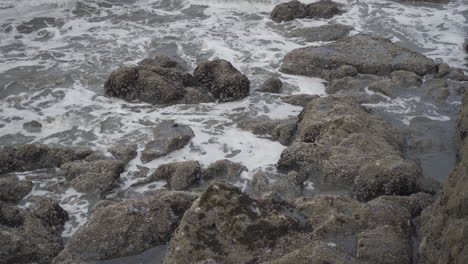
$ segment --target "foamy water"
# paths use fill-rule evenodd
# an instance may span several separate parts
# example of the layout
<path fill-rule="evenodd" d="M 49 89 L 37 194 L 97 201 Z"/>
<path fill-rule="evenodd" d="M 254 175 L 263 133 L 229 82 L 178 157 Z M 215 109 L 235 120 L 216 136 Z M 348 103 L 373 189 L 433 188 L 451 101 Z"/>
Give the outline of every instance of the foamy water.
<path fill-rule="evenodd" d="M 69 146 L 89 146 L 97 150 L 104 150 L 114 143 L 137 143 L 140 152 L 151 138 L 153 126 L 164 120 L 171 120 L 188 125 L 194 130 L 195 137 L 187 147 L 143 165 L 138 157 L 129 163 L 118 191 L 123 191 L 142 178 L 134 178 L 130 172 L 137 170 L 137 166 L 144 165 L 152 171 L 161 164 L 173 161 L 198 160 L 205 166 L 217 160 L 225 158 L 241 163 L 249 169 L 247 180 L 256 170 L 273 168 L 285 146 L 236 128 L 236 120 L 249 118 L 280 119 L 296 116 L 302 108 L 283 103 L 278 95 L 265 94 L 254 92 L 262 82 L 272 75 L 278 75 L 286 85 L 285 94 L 325 94 L 324 80 L 283 74 L 278 71 L 283 57 L 292 49 L 322 43 L 307 43 L 299 39 L 287 38 L 285 32 L 296 27 L 316 26 L 337 22 L 353 26 L 352 34 L 363 32 L 386 37 L 435 59 L 439 58 L 455 67 L 464 67 L 462 44 L 467 35 L 466 16 L 468 8 L 468 1 L 454 0 L 448 5 L 411 5 L 382 0 L 340 1 L 348 12 L 329 20 L 300 20 L 278 24 L 269 20 L 269 13 L 280 0 L 250 0 L 240 1 L 218 0 L 136 0 L 122 1 L 34 0 L 10 1 L 0 0 L 0 144 L 27 143 L 59 144 Z M 218 58 L 229 60 L 252 80 L 251 96 L 241 101 L 223 104 L 180 105 L 161 107 L 140 103 L 131 103 L 103 96 L 103 84 L 110 72 L 121 65 L 133 65 L 145 58 L 160 54 L 170 55 L 184 60 L 191 70 L 201 61 Z M 443 122 L 453 120 L 454 113 L 414 97 L 396 99 L 370 106 L 389 112 L 404 126 L 414 117 L 423 116 Z M 29 196 L 46 195 L 58 198 L 63 207 L 74 216 L 68 224 L 63 236 L 69 236 L 87 220 L 87 211 L 92 204 L 87 196 L 71 189 L 61 194 L 55 194 L 36 186 Z M 27 33 L 16 27 L 30 20 L 52 16 L 52 22 L 39 19 L 35 24 L 46 24 Z M 34 120 L 43 124 L 41 133 L 30 133 L 22 129 L 24 123 Z M 135 190 L 142 192 L 151 188 L 144 186 Z M 158 183 L 154 189 L 164 186 Z"/>

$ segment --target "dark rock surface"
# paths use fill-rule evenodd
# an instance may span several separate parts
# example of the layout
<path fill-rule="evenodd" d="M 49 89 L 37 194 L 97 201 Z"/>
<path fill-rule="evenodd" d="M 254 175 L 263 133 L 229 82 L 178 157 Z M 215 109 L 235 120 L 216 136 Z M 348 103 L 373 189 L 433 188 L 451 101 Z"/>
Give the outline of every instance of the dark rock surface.
<path fill-rule="evenodd" d="M 340 24 L 332 24 L 326 25 L 316 27 L 298 28 L 291 31 L 287 33 L 287 37 L 296 37 L 301 38 L 308 42 L 325 41 L 335 41 L 346 37 L 353 28 L 349 26 Z"/>
<path fill-rule="evenodd" d="M 419 258 L 419 263 L 423 264 L 436 263 L 465 263 L 468 257 L 468 193 L 466 190 L 468 183 L 468 93 L 465 92 L 462 109 L 458 123 L 458 130 L 457 134 L 459 145 L 459 154 L 460 160 L 457 166 L 448 177 L 442 189 L 440 196 L 434 204 L 424 210 L 419 220 L 421 225 L 420 231 Z"/>
<path fill-rule="evenodd" d="M 271 77 L 263 83 L 257 91 L 263 92 L 276 93 L 280 93 L 283 85 L 282 81 L 279 78 L 275 77 Z"/>
<path fill-rule="evenodd" d="M 42 124 L 37 121 L 31 121 L 29 122 L 23 123 L 23 129 L 27 131 L 28 132 L 32 133 L 36 133 L 40 132 L 42 128 Z"/>
<path fill-rule="evenodd" d="M 93 212 L 88 223 L 77 231 L 70 239 L 65 249 L 54 261 L 54 263 L 65 263 L 71 259 L 76 259 L 76 261 L 87 261 L 102 260 L 139 254 L 150 248 L 167 243 L 172 233 L 176 228 L 186 209 L 190 207 L 196 196 L 190 193 L 184 192 L 179 192 L 161 191 L 151 197 L 138 199 L 132 199 L 119 202 L 107 203 L 95 210 Z"/>
<path fill-rule="evenodd" d="M 163 121 L 155 127 L 154 132 L 154 140 L 146 144 L 145 148 L 142 153 L 141 160 L 144 162 L 148 162 L 155 159 L 166 155 L 171 152 L 182 148 L 195 136 L 193 130 L 189 126 L 178 124 L 173 121 Z"/>
<path fill-rule="evenodd" d="M 240 180 L 242 172 L 249 171 L 246 167 L 241 164 L 237 163 L 225 159 L 223 160 L 219 160 L 209 165 L 203 172 L 203 180 L 208 181 L 214 180 L 228 182 L 232 184 L 237 182 Z"/>
<path fill-rule="evenodd" d="M 19 180 L 17 176 L 6 177 L 0 178 L 0 200 L 16 202 L 20 200 L 29 193 L 32 189 L 32 182 L 28 180 Z"/>
<path fill-rule="evenodd" d="M 293 105 L 305 107 L 308 104 L 315 99 L 319 97 L 318 95 L 300 94 L 299 95 L 295 95 L 285 96 L 281 98 L 282 101 Z"/>
<path fill-rule="evenodd" d="M 355 195 L 360 199 L 367 200 L 383 195 L 408 195 L 418 190 L 415 182 L 419 176 L 418 168 L 414 163 L 404 160 L 401 150 L 402 136 L 386 122 L 371 114 L 361 106 L 346 99 L 331 97 L 322 97 L 314 100 L 308 104 L 299 116 L 298 128 L 293 144 L 282 153 L 278 164 L 278 168 L 285 171 L 295 171 L 313 178 L 314 182 L 332 183 L 353 186 Z"/>
<path fill-rule="evenodd" d="M 250 82 L 246 76 L 242 74 L 228 62 L 224 60 L 219 60 L 202 62 L 195 71 L 193 76 L 184 69 L 176 62 L 165 56 L 157 56 L 159 57 L 144 59 L 137 67 L 122 67 L 112 72 L 105 84 L 105 91 L 107 95 L 121 98 L 127 100 L 140 100 L 152 104 L 168 104 L 212 102 L 216 100 L 223 102 L 238 100 L 245 97 L 249 94 Z"/>
<path fill-rule="evenodd" d="M 98 160 L 89 162 L 85 161 L 73 162 L 64 164 L 61 166 L 61 170 L 64 176 L 70 183 L 72 187 L 81 192 L 102 194 L 111 190 L 116 182 L 120 177 L 120 173 L 122 173 L 124 168 L 124 163 L 116 160 Z"/>
<path fill-rule="evenodd" d="M 137 156 L 137 147 L 136 143 L 131 145 L 115 145 L 108 149 L 108 150 L 116 159 L 120 160 L 125 164 L 126 164 Z"/>
<path fill-rule="evenodd" d="M 236 188 L 223 184 L 215 183 L 210 185 L 186 212 L 169 244 L 169 248 L 164 263 L 168 264 L 179 263 L 365 263 L 369 260 L 375 263 L 389 263 L 394 259 L 398 259 L 398 263 L 411 263 L 407 255 L 410 251 L 409 236 L 402 235 L 411 230 L 410 219 L 418 214 L 432 199 L 430 195 L 421 193 L 406 197 L 398 197 L 384 196 L 367 203 L 361 203 L 348 197 L 325 195 L 298 199 L 293 202 L 288 202 L 275 195 L 254 199 Z M 356 248 L 358 240 L 363 245 L 360 249 Z M 381 240 L 387 234 L 391 239 Z"/>
<path fill-rule="evenodd" d="M 150 175 L 148 179 L 144 182 L 151 182 L 159 180 L 168 180 L 168 185 L 171 190 L 185 190 L 194 184 L 200 179 L 201 171 L 201 167 L 199 161 L 185 161 L 183 162 L 175 162 L 164 164 L 159 166 L 154 173 Z"/>
<path fill-rule="evenodd" d="M 333 2 L 329 0 L 322 0 L 318 2 L 306 5 L 296 0 L 294 0 L 289 2 L 280 4 L 276 6 L 273 10 L 271 14 L 271 19 L 275 22 L 292 21 L 290 20 L 305 18 L 331 18 L 341 12 L 337 3 Z"/>
<path fill-rule="evenodd" d="M 281 69 L 284 73 L 303 75 L 322 78 L 327 80 L 331 79 L 339 67 L 346 65 L 354 66 L 359 73 L 367 74 L 388 75 L 395 71 L 401 70 L 410 71 L 422 76 L 431 72 L 435 66 L 434 62 L 430 59 L 418 53 L 399 46 L 386 39 L 361 34 L 339 40 L 333 43 L 317 47 L 313 46 L 294 50 L 285 56 Z"/>
<path fill-rule="evenodd" d="M 0 148 L 0 174 L 15 172 L 34 170 L 38 169 L 58 167 L 63 164 L 69 162 L 84 159 L 93 152 L 89 149 L 77 149 L 37 144 L 26 144 L 22 145 L 14 145 L 4 146 Z"/>
<path fill-rule="evenodd" d="M 274 140 L 278 140 L 281 144 L 285 145 L 289 145 L 292 141 L 294 137 L 297 127 L 297 119 L 292 119 L 290 120 L 243 120 L 238 123 L 238 127 L 244 130 L 250 131 L 254 134 L 259 135 L 268 135 Z"/>
<path fill-rule="evenodd" d="M 38 263 L 43 264 L 50 263 L 55 256 L 63 249 L 63 243 L 59 233 L 63 230 L 63 226 L 68 217 L 67 213 L 54 201 L 47 199 L 38 199 L 28 210 L 23 210 L 8 206 L 0 202 L 0 264 L 23 264 Z"/>

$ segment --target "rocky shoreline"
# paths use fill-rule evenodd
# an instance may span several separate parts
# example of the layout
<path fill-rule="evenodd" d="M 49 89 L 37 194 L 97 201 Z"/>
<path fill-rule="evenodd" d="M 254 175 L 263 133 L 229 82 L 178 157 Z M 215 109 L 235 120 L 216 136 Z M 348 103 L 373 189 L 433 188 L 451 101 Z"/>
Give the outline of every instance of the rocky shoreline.
<path fill-rule="evenodd" d="M 129 187 L 129 191 L 112 193 L 121 183 L 121 174 L 127 171 L 129 162 L 138 158 L 144 165 L 185 147 L 197 136 L 189 126 L 173 121 L 163 121 L 154 126 L 152 140 L 144 144 L 116 144 L 103 151 L 42 144 L 23 144 L 0 147 L 0 264 L 23 263 L 86 264 L 138 255 L 160 246 L 168 246 L 162 263 L 169 264 L 261 263 L 265 264 L 314 263 L 410 264 L 415 263 L 464 263 L 468 258 L 468 82 L 463 69 L 454 68 L 382 38 L 363 34 L 348 36 L 352 28 L 336 24 L 314 28 L 298 29 L 290 33 L 290 37 L 302 37 L 309 41 L 336 41 L 321 45 L 292 50 L 282 61 L 280 72 L 321 78 L 327 81 L 327 96 L 294 95 L 281 97 L 284 102 L 304 107 L 297 117 L 281 120 L 243 118 L 237 121 L 238 128 L 286 145 L 273 171 L 250 171 L 243 165 L 223 158 L 205 167 L 197 159 L 162 164 L 152 171 L 141 165 L 138 180 Z M 228 103 L 245 98 L 252 92 L 250 80 L 229 62 L 222 59 L 200 62 L 192 74 L 173 58 L 165 56 L 147 58 L 134 67 L 121 67 L 112 72 L 104 86 L 105 95 L 129 101 L 165 106 L 177 104 Z M 390 117 L 366 107 L 367 103 L 377 103 L 409 93 L 417 94 L 432 104 L 448 105 L 447 98 L 463 97 L 454 137 L 458 148 L 457 164 L 443 185 L 428 176 L 406 149 L 418 147 L 419 142 L 412 142 L 411 133 L 393 125 Z M 49 188 L 54 192 L 62 193 L 71 188 L 90 197 L 93 202 L 88 221 L 66 241 L 61 235 L 70 216 L 59 202 L 49 198 L 29 199 L 28 195 L 33 189 L 33 182 L 42 179 L 22 176 L 18 173 L 45 169 L 54 171 L 49 177 L 61 179 Z M 295 1 L 278 5 L 270 14 L 275 23 L 306 18 L 329 18 L 346 11 L 342 5 L 327 0 L 308 5 Z M 273 76 L 254 91 L 281 95 L 283 81 Z M 341 193 L 309 194 L 306 189 L 309 183 L 338 186 Z M 130 190 L 161 181 L 165 182 L 164 188 L 135 195 Z M 19 202 L 27 198 L 27 206 L 19 206 Z"/>

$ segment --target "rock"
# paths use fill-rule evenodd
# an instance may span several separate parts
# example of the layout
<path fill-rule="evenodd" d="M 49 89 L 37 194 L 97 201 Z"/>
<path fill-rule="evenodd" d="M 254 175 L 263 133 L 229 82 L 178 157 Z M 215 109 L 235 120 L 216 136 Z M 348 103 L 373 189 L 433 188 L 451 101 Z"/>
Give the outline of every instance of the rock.
<path fill-rule="evenodd" d="M 155 159 L 166 155 L 171 152 L 182 148 L 195 136 L 193 130 L 188 126 L 176 123 L 173 121 L 163 121 L 155 128 L 154 133 L 154 140 L 148 143 L 143 151 L 141 156 L 141 160 L 145 163 Z"/>
<path fill-rule="evenodd" d="M 182 192 L 161 191 L 154 196 L 146 198 L 136 199 L 132 199 L 110 204 L 94 211 L 90 217 L 89 222 L 78 230 L 70 239 L 64 251 L 63 250 L 57 258 L 59 260 L 74 258 L 83 261 L 88 261 L 103 260 L 139 254 L 148 249 L 154 247 L 167 243 L 172 233 L 178 225 L 186 209 L 190 207 L 196 196 L 190 193 Z M 57 261 L 54 263 L 63 263 Z"/>
<path fill-rule="evenodd" d="M 261 86 L 257 91 L 263 92 L 276 93 L 280 93 L 283 85 L 282 81 L 278 78 L 276 77 L 272 77 L 266 81 Z"/>
<path fill-rule="evenodd" d="M 120 173 L 123 173 L 124 165 L 121 161 L 113 160 L 97 160 L 99 161 L 88 162 L 84 161 L 67 163 L 61 166 L 61 170 L 64 176 L 78 192 L 102 194 L 111 190 L 116 182 L 120 177 Z"/>
<path fill-rule="evenodd" d="M 441 102 L 446 100 L 450 94 L 450 91 L 448 85 L 447 80 L 443 79 L 428 79 L 422 84 L 421 88 L 424 92 L 426 98 L 428 98 Z"/>
<path fill-rule="evenodd" d="M 450 0 L 397 0 L 395 1 L 406 3 L 428 3 L 441 4 L 445 4 L 450 2 Z"/>
<path fill-rule="evenodd" d="M 42 124 L 37 121 L 31 121 L 29 122 L 23 123 L 23 129 L 30 133 L 37 133 L 41 131 L 42 125 Z"/>
<path fill-rule="evenodd" d="M 467 137 L 468 121 L 468 94 L 465 90 L 465 95 L 463 101 L 457 128 L 457 134 L 459 145 L 459 154 L 460 160 L 458 164 L 448 177 L 436 202 L 423 211 L 419 220 L 420 226 L 419 263 L 423 264 L 434 263 L 464 263 L 468 257 L 468 237 L 467 233 L 468 227 L 468 194 L 465 187 L 468 186 L 468 141 Z"/>
<path fill-rule="evenodd" d="M 273 10 L 271 14 L 271 19 L 275 22 L 292 21 L 290 20 L 305 18 L 330 18 L 340 13 L 340 9 L 338 8 L 338 4 L 329 0 L 322 0 L 318 2 L 306 5 L 296 0 L 294 0 L 287 3 L 283 3 L 276 6 Z"/>
<path fill-rule="evenodd" d="M 450 72 L 445 77 L 448 79 L 460 82 L 467 81 L 467 79 L 464 73 L 464 70 L 459 68 L 450 68 Z"/>
<path fill-rule="evenodd" d="M 206 181 L 214 180 L 219 181 L 223 181 L 228 182 L 233 184 L 239 181 L 243 172 L 248 171 L 246 167 L 241 164 L 237 163 L 225 159 L 223 160 L 219 160 L 209 165 L 203 172 L 203 179 Z"/>
<path fill-rule="evenodd" d="M 383 38 L 360 34 L 339 40 L 333 43 L 324 45 L 318 47 L 312 46 L 294 50 L 285 56 L 281 70 L 283 73 L 311 76 L 330 80 L 338 68 L 344 65 L 350 65 L 355 67 L 359 73 L 381 75 L 385 76 L 390 74 L 394 71 L 403 70 L 413 72 L 421 76 L 425 75 L 431 72 L 435 65 L 432 60 L 420 54 L 399 46 L 386 39 Z"/>
<path fill-rule="evenodd" d="M 67 148 L 56 146 L 52 146 L 37 144 L 26 144 L 22 145 L 10 145 L 1 147 L 0 152 L 0 174 L 15 172 L 34 170 L 38 169 L 58 167 L 63 164 L 71 161 L 84 159 L 84 158 L 93 152 L 89 149 L 79 149 Z"/>
<path fill-rule="evenodd" d="M 120 160 L 125 164 L 134 159 L 137 155 L 137 147 L 136 143 L 131 145 L 115 145 L 108 149 L 108 150 L 116 159 Z"/>
<path fill-rule="evenodd" d="M 7 264 L 11 263 L 20 264 L 38 263 L 43 264 L 50 263 L 55 256 L 63 249 L 63 243 L 58 230 L 63 230 L 64 219 L 53 218 L 58 214 L 66 213 L 55 203 L 51 202 L 52 206 L 36 205 L 33 204 L 31 209 L 26 212 L 22 210 L 12 208 L 8 209 L 0 205 L 2 214 L 7 210 L 15 212 L 14 216 L 17 220 L 11 218 L 12 214 L 8 215 L 10 223 L 15 220 L 14 225 L 4 225 L 4 220 L 0 226 L 0 264 Z M 0 216 L 0 220 L 5 216 Z M 53 222 L 48 222 L 50 219 Z M 55 219 L 60 221 L 53 221 Z"/>
<path fill-rule="evenodd" d="M 381 263 L 390 263 L 389 260 L 397 258 L 397 263 L 410 263 L 408 256 L 410 241 L 411 218 L 418 215 L 427 202 L 427 194 L 419 194 L 408 197 L 397 197 L 385 196 L 366 203 L 361 203 L 351 198 L 341 196 L 325 195 L 299 198 L 292 202 L 286 201 L 275 195 L 268 195 L 255 199 L 235 188 L 221 183 L 214 183 L 209 185 L 204 192 L 185 213 L 169 244 L 168 251 L 164 261 L 165 264 L 181 263 Z M 362 247 L 357 249 L 357 241 L 361 241 Z M 380 239 L 386 236 L 390 239 Z"/>
<path fill-rule="evenodd" d="M 281 144 L 285 145 L 289 145 L 292 141 L 297 128 L 297 119 L 291 119 L 289 120 L 243 120 L 238 123 L 238 127 L 244 130 L 250 131 L 254 134 L 259 135 L 270 135 L 273 140 L 278 140 Z"/>
<path fill-rule="evenodd" d="M 35 199 L 33 203 L 26 211 L 33 217 L 38 219 L 42 222 L 44 226 L 48 226 L 51 227 L 51 231 L 55 234 L 59 236 L 63 231 L 65 222 L 69 219 L 68 214 L 57 202 L 50 198 L 40 197 Z"/>
<path fill-rule="evenodd" d="M 303 180 L 298 180 L 299 176 L 296 172 L 291 172 L 286 175 L 282 174 L 275 174 L 259 171 L 254 174 L 252 182 L 253 187 L 253 191 L 256 196 L 261 196 L 272 192 L 284 198 L 289 200 L 297 198 L 302 196 L 302 188 Z M 272 177 L 272 180 L 268 179 Z"/>
<path fill-rule="evenodd" d="M 309 177 L 313 177 L 313 181 L 319 183 L 330 183 L 353 187 L 355 195 L 362 200 L 368 200 L 381 195 L 408 195 L 417 191 L 416 181 L 420 175 L 415 163 L 404 160 L 401 150 L 402 136 L 386 122 L 371 114 L 361 106 L 343 98 L 323 97 L 314 100 L 308 104 L 299 116 L 299 122 L 294 142 L 282 153 L 277 166 L 281 171 L 296 171 Z"/>
<path fill-rule="evenodd" d="M 299 94 L 299 95 L 295 95 L 285 96 L 281 98 L 282 101 L 286 103 L 294 105 L 299 106 L 305 107 L 306 105 L 315 99 L 321 97 L 317 95 Z"/>
<path fill-rule="evenodd" d="M 334 79 L 338 79 L 343 78 L 347 76 L 356 76 L 358 73 L 357 69 L 353 66 L 349 65 L 343 65 L 339 67 L 338 67 L 334 73 L 333 74 L 332 78 Z"/>
<path fill-rule="evenodd" d="M 185 161 L 183 162 L 175 162 L 164 164 L 159 166 L 153 174 L 148 178 L 148 182 L 159 180 L 168 180 L 169 188 L 172 190 L 185 190 L 194 184 L 199 180 L 201 172 L 201 167 L 199 161 Z"/>
<path fill-rule="evenodd" d="M 301 38 L 308 42 L 325 41 L 335 41 L 342 38 L 346 37 L 353 28 L 352 27 L 340 24 L 331 24 L 329 25 L 325 25 L 317 27 L 311 27 L 301 28 L 295 29 L 288 33 L 287 34 L 288 37 L 297 38 Z"/>
<path fill-rule="evenodd" d="M 0 178 L 0 200 L 16 202 L 20 200 L 29 193 L 32 189 L 32 182 L 28 180 L 19 180 L 17 176 L 8 177 Z"/>
<path fill-rule="evenodd" d="M 437 73 L 437 77 L 440 78 L 442 78 L 450 73 L 450 67 L 449 65 L 445 63 L 441 63 L 436 66 Z"/>
<path fill-rule="evenodd" d="M 250 82 L 246 76 L 242 74 L 227 61 L 221 60 L 202 62 L 195 71 L 193 76 L 175 61 L 165 56 L 157 56 L 159 57 L 149 58 L 144 60 L 135 67 L 121 67 L 111 73 L 105 84 L 105 93 L 110 96 L 118 97 L 128 101 L 139 100 L 152 104 L 167 104 L 212 102 L 217 99 L 222 102 L 237 100 L 246 97 L 249 93 Z"/>
<path fill-rule="evenodd" d="M 217 59 L 219 60 L 207 61 L 200 63 L 194 71 L 194 78 L 199 84 L 205 87 L 212 93 L 215 98 L 221 102 L 228 102 L 241 99 L 249 95 L 250 85 L 249 79 L 235 68 L 227 61 Z"/>
<path fill-rule="evenodd" d="M 280 23 L 278 22 L 289 21 L 299 18 L 303 18 L 307 17 L 308 13 L 307 10 L 306 5 L 296 0 L 294 0 L 289 2 L 276 5 L 271 14 L 271 19 L 275 22 Z"/>

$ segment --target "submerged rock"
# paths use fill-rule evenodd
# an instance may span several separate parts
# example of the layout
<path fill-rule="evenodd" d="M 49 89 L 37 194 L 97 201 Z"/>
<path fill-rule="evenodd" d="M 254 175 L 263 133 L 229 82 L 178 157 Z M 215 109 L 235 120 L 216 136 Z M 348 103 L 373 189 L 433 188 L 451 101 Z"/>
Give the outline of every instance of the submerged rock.
<path fill-rule="evenodd" d="M 26 144 L 22 145 L 11 145 L 0 147 L 0 174 L 15 172 L 34 170 L 38 169 L 58 167 L 65 163 L 86 158 L 88 155 L 92 154 L 92 150 L 88 149 L 80 149 L 68 148 L 57 146 L 53 146 L 37 144 Z"/>
<path fill-rule="evenodd" d="M 224 184 L 215 183 L 210 185 L 185 213 L 180 224 L 170 242 L 168 252 L 164 260 L 164 264 L 183 263 L 293 263 L 328 263 L 365 263 L 369 260 L 373 263 L 389 263 L 396 258 L 398 263 L 409 264 L 408 252 L 410 252 L 409 236 L 403 235 L 411 230 L 410 219 L 418 214 L 432 200 L 428 194 L 418 194 L 407 197 L 382 197 L 364 204 L 347 197 L 324 195 L 298 199 L 291 203 L 281 199 L 276 195 L 268 195 L 263 198 L 255 199 L 235 188 Z M 356 246 L 358 240 L 363 245 L 359 250 Z M 385 234 L 392 238 L 380 240 Z"/>
<path fill-rule="evenodd" d="M 306 5 L 296 0 L 294 0 L 289 2 L 276 5 L 271 14 L 271 19 L 275 22 L 292 21 L 290 20 L 305 18 L 331 18 L 341 12 L 338 6 L 338 4 L 329 0 L 322 0 L 318 2 Z"/>
<path fill-rule="evenodd" d="M 151 197 L 127 200 L 120 202 L 108 203 L 93 211 L 88 223 L 79 229 L 70 239 L 65 249 L 54 261 L 54 263 L 63 263 L 71 258 L 83 261 L 103 260 L 140 254 L 147 249 L 167 243 L 172 233 L 176 228 L 186 209 L 190 207 L 196 196 L 190 193 L 184 192 L 178 192 L 162 191 Z"/>
<path fill-rule="evenodd" d="M 298 106 L 300 106 L 304 107 L 309 103 L 320 96 L 317 95 L 301 94 L 297 95 L 295 95 L 285 96 L 281 98 L 282 101 L 286 103 Z"/>
<path fill-rule="evenodd" d="M 19 180 L 17 176 L 11 176 L 9 177 L 0 178 L 0 200 L 16 202 L 20 200 L 29 193 L 32 189 L 32 182 L 28 180 Z"/>
<path fill-rule="evenodd" d="M 339 40 L 333 43 L 317 47 L 313 46 L 294 50 L 285 56 L 281 70 L 286 73 L 312 76 L 330 80 L 335 73 L 341 66 L 348 65 L 354 66 L 359 73 L 367 74 L 388 75 L 397 70 L 403 70 L 413 72 L 421 76 L 425 75 L 431 72 L 435 66 L 434 62 L 430 59 L 418 53 L 399 46 L 386 39 L 361 34 Z"/>
<path fill-rule="evenodd" d="M 165 56 L 145 59 L 135 67 L 122 67 L 112 72 L 105 84 L 105 91 L 107 95 L 121 98 L 127 100 L 140 100 L 152 104 L 166 104 L 189 103 L 211 102 L 217 100 L 224 102 L 236 100 L 246 97 L 249 93 L 250 83 L 246 76 L 242 74 L 228 62 L 224 60 L 219 60 L 203 62 L 196 69 L 193 76 L 184 69 L 176 62 Z"/>
<path fill-rule="evenodd" d="M 23 129 L 27 131 L 28 132 L 32 133 L 36 133 L 40 132 L 42 128 L 42 124 L 37 121 L 31 121 L 29 122 L 23 123 Z"/>
<path fill-rule="evenodd" d="M 98 160 L 89 162 L 84 161 L 67 163 L 62 165 L 61 169 L 64 176 L 70 182 L 72 187 L 81 192 L 102 194 L 111 190 L 116 182 L 120 177 L 120 173 L 123 173 L 124 165 L 121 161 L 113 160 Z"/>
<path fill-rule="evenodd" d="M 148 162 L 155 159 L 166 155 L 171 152 L 182 148 L 195 136 L 193 130 L 188 126 L 176 123 L 173 121 L 164 121 L 157 125 L 154 131 L 154 140 L 146 144 L 145 148 L 142 153 L 141 158 L 142 162 Z"/>
<path fill-rule="evenodd" d="M 404 160 L 401 150 L 402 136 L 386 122 L 371 114 L 361 106 L 346 99 L 331 97 L 322 97 L 314 100 L 306 106 L 299 116 L 299 123 L 293 144 L 282 153 L 278 164 L 278 168 L 285 171 L 295 171 L 313 178 L 314 182 L 338 184 L 348 186 L 353 186 L 354 192 L 359 199 L 368 200 L 381 195 L 408 195 L 417 191 L 416 181 L 419 176 L 419 171 L 414 163 Z"/>
<path fill-rule="evenodd" d="M 323 41 L 335 41 L 342 38 L 346 37 L 353 28 L 352 27 L 340 24 L 333 24 L 329 25 L 325 25 L 317 27 L 298 28 L 293 30 L 286 35 L 289 37 L 297 37 L 302 38 L 306 41 L 310 42 Z"/>
<path fill-rule="evenodd" d="M 468 133 L 468 94 L 466 91 L 458 123 L 458 130 L 459 154 L 460 160 L 458 164 L 448 177 L 436 202 L 424 210 L 419 220 L 421 225 L 420 231 L 419 258 L 419 263 L 423 264 L 436 263 L 453 263 L 460 264 L 465 263 L 468 258 L 468 195 L 466 191 L 466 186 L 468 186 L 468 141 L 467 137 Z"/>
<path fill-rule="evenodd" d="M 68 218 L 67 214 L 57 203 L 47 199 L 39 199 L 27 211 L 4 205 L 0 202 L 0 264 L 7 264 L 14 263 L 21 264 L 38 263 L 42 264 L 51 263 L 52 259 L 63 249 L 63 243 L 59 233 L 63 230 L 63 225 Z"/>
<path fill-rule="evenodd" d="M 116 159 L 120 160 L 125 164 L 126 164 L 137 156 L 137 147 L 136 143 L 131 145 L 115 145 L 108 149 L 108 150 Z"/>
<path fill-rule="evenodd" d="M 150 182 L 158 180 L 167 180 L 170 189 L 175 190 L 185 190 L 194 184 L 199 180 L 201 172 L 201 167 L 199 161 L 186 161 L 182 162 L 175 162 L 164 164 L 159 166 L 154 173 L 150 176 L 146 182 Z"/>

